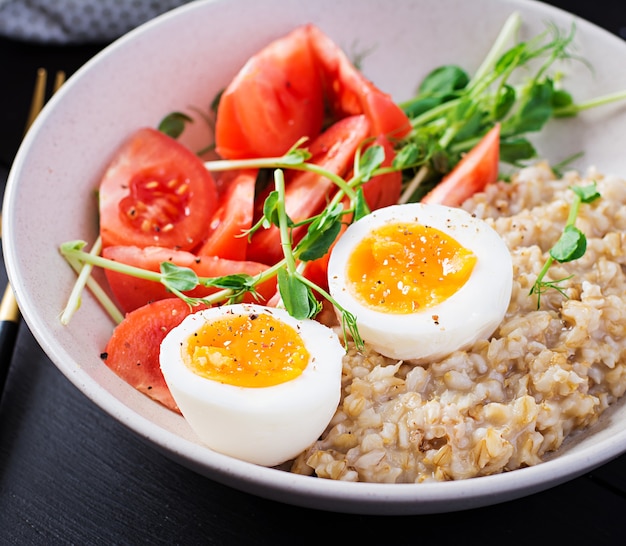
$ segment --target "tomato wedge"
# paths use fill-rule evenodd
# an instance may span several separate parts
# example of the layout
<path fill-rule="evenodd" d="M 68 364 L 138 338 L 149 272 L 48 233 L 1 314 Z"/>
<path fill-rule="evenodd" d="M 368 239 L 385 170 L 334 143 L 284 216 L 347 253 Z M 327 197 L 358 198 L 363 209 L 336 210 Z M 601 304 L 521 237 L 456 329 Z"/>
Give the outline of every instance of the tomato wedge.
<path fill-rule="evenodd" d="M 309 24 L 297 28 L 285 36 L 274 41 L 249 59 L 221 96 L 216 119 L 216 152 L 225 158 L 281 156 L 303 136 L 312 141 L 322 130 L 325 112 L 331 115 L 327 125 L 349 116 L 364 114 L 370 123 L 370 136 L 385 134 L 393 138 L 404 136 L 410 129 L 410 123 L 406 115 L 390 96 L 379 89 L 361 74 L 337 45 L 316 26 Z"/>
<path fill-rule="evenodd" d="M 217 205 L 217 192 L 214 180 L 199 158 L 177 141 L 155 129 L 141 128 L 128 139 L 117 152 L 101 180 L 99 191 L 100 233 L 104 247 L 113 245 L 160 246 L 185 250 L 192 249 L 203 240 L 210 219 Z"/>
<path fill-rule="evenodd" d="M 309 149 L 312 155 L 310 162 L 320 166 L 330 172 L 342 176 L 351 169 L 357 148 L 369 133 L 369 122 L 365 116 L 359 115 L 345 118 L 335 123 L 313 141 Z M 331 195 L 335 193 L 336 187 L 332 181 L 313 172 L 307 171 L 291 171 L 285 182 L 285 204 L 287 215 L 296 223 L 315 215 L 321 211 Z M 272 265 L 283 258 L 279 230 L 275 225 L 258 231 L 252 236 L 247 253 L 247 259 Z M 292 230 L 293 242 L 297 243 L 304 233 L 305 228 Z M 264 196 L 259 199 L 259 206 L 262 207 Z"/>
<path fill-rule="evenodd" d="M 112 246 L 103 249 L 102 255 L 106 258 L 125 264 L 152 271 L 159 271 L 161 263 L 168 262 L 194 270 L 199 277 L 217 277 L 242 273 L 254 276 L 267 269 L 267 265 L 246 261 L 234 261 L 211 256 L 197 256 L 189 252 L 172 250 L 159 247 Z M 106 269 L 105 273 L 113 294 L 123 311 L 130 312 L 150 302 L 173 297 L 161 283 L 142 279 Z M 271 298 L 276 289 L 276 282 L 274 277 L 260 284 L 257 288 L 262 301 Z M 198 287 L 186 294 L 193 297 L 204 297 L 215 292 L 217 288 Z M 255 301 L 251 295 L 247 295 L 243 301 Z"/>
<path fill-rule="evenodd" d="M 353 64 L 342 50 L 326 35 L 316 26 L 309 24 L 306 28 L 315 57 L 319 63 L 325 98 L 335 119 L 339 119 L 349 115 L 364 114 L 371 123 L 371 136 L 382 134 L 394 138 L 400 138 L 406 135 L 410 129 L 410 122 L 405 114 L 393 100 L 389 94 L 383 92 L 364 76 Z"/>
<path fill-rule="evenodd" d="M 321 84 L 305 27 L 298 28 L 282 38 L 277 39 L 249 59 L 221 96 L 217 114 L 215 131 L 216 151 L 225 158 L 268 157 L 283 155 L 300 137 L 306 136 L 313 139 L 320 133 L 324 115 L 324 108 Z"/>
<path fill-rule="evenodd" d="M 208 232 L 205 241 L 195 253 L 200 256 L 215 256 L 226 259 L 245 261 L 248 241 L 244 233 L 252 227 L 256 178 L 258 170 L 244 170 L 225 183 L 225 188 L 219 200 L 218 208 L 211 219 Z"/>
<path fill-rule="evenodd" d="M 172 396 L 161 372 L 159 361 L 160 344 L 169 331 L 180 324 L 184 318 L 192 312 L 191 307 L 178 298 L 168 298 L 143 306 L 128 314 L 122 322 L 116 327 L 101 356 L 105 364 L 121 378 L 135 388 L 173 411 L 181 413 Z M 205 308 L 200 306 L 193 311 Z"/>
<path fill-rule="evenodd" d="M 420 200 L 425 203 L 440 204 L 454 207 L 459 206 L 467 199 L 476 193 L 483 190 L 487 185 L 497 181 L 499 173 L 499 155 L 500 125 L 496 124 L 490 131 L 486 133 L 478 144 L 463 157 L 450 173 L 445 176 L 439 184 Z"/>

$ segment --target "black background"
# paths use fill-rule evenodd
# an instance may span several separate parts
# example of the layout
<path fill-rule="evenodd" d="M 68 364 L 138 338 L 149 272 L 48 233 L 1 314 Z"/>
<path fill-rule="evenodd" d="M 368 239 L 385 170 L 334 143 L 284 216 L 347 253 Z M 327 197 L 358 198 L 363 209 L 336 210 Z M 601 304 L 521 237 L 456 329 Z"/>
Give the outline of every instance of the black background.
<path fill-rule="evenodd" d="M 310 541 L 325 542 L 423 544 L 463 542 L 489 544 L 524 541 L 545 544 L 622 544 L 626 535 L 626 455 L 578 479 L 525 498 L 485 508 L 438 515 L 383 517 L 350 515 L 299 508 L 251 496 L 213 482 L 173 462 L 143 442 L 85 398 L 50 362 L 22 323 L 5 393 L 0 406 L 0 544 L 291 544 Z M 0 39 L 0 179 L 3 183 L 22 136 L 37 67 L 44 66 L 49 73 L 64 69 L 70 75 L 106 44 L 59 47 L 30 44 Z M 619 2 L 605 0 L 568 2 L 564 0 L 548 2 L 577 14 L 626 38 L 626 11 Z M 7 278 L 1 270 L 0 281 L 3 289 Z"/>

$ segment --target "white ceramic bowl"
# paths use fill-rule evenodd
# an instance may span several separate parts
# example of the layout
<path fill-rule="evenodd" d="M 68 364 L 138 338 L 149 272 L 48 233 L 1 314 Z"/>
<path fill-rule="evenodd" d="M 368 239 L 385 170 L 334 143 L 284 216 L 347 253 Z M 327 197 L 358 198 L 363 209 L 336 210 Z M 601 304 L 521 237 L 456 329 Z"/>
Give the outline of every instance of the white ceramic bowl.
<path fill-rule="evenodd" d="M 96 205 L 93 191 L 113 151 L 130 132 L 142 125 L 155 126 L 166 112 L 207 104 L 253 52 L 302 23 L 315 22 L 344 49 L 371 50 L 362 67 L 367 76 L 399 100 L 409 98 L 425 72 L 441 64 L 456 63 L 473 72 L 489 48 L 507 17 L 516 9 L 523 15 L 522 38 L 542 31 L 547 20 L 566 28 L 575 20 L 572 15 L 540 3 L 522 0 L 329 0 L 223 0 L 192 3 L 156 19 L 118 40 L 79 70 L 47 105 L 21 146 L 9 177 L 4 206 L 3 242 L 10 280 L 27 324 L 49 357 L 76 387 L 110 415 L 175 460 L 208 477 L 250 493 L 293 504 L 329 510 L 377 514 L 406 514 L 444 512 L 491 504 L 540 491 L 581 474 L 626 451 L 626 403 L 620 403 L 595 426 L 568 444 L 556 457 L 537 466 L 493 476 L 453 482 L 415 485 L 346 483 L 301 476 L 249 464 L 215 453 L 201 445 L 182 418 L 158 405 L 117 378 L 98 358 L 111 332 L 111 321 L 88 294 L 74 320 L 65 328 L 58 320 L 75 277 L 57 250 L 61 242 L 81 238 L 92 242 L 96 234 Z M 592 163 L 605 172 L 626 175 L 622 139 L 626 129 L 626 107 L 614 105 L 590 111 L 576 119 L 552 123 L 537 142 L 541 154 L 557 162 L 582 149 L 587 153 L 577 164 L 584 169 Z M 568 64 L 566 84 L 580 100 L 626 88 L 626 43 L 583 20 L 576 20 L 578 50 L 596 68 L 594 73 L 581 63 Z M 188 138 L 200 141 L 207 136 L 195 129 Z"/>

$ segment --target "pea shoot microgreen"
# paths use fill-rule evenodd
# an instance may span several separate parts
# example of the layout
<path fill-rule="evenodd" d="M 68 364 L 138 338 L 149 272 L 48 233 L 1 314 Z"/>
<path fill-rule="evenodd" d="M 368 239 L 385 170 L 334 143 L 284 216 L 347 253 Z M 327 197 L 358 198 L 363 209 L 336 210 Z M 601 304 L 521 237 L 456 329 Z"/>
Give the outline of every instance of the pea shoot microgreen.
<path fill-rule="evenodd" d="M 219 277 L 200 277 L 190 268 L 178 266 L 169 262 L 162 263 L 158 272 L 114 261 L 84 250 L 87 242 L 79 240 L 66 242 L 60 245 L 60 253 L 72 264 L 79 264 L 84 267 L 99 267 L 149 281 L 162 283 L 169 291 L 182 299 L 192 306 L 196 306 L 201 303 L 211 305 L 227 302 L 239 301 L 242 296 L 247 293 L 255 294 L 254 287 L 276 273 L 275 268 L 271 268 L 256 276 L 252 276 L 245 274 L 238 274 Z M 79 293 L 83 286 L 75 285 L 75 289 L 70 297 L 62 316 L 62 324 L 68 324 L 74 312 L 79 306 Z M 198 286 L 215 287 L 221 290 L 203 298 L 197 298 L 186 296 L 183 292 L 191 290 Z M 122 315 L 109 307 L 105 306 L 116 323 L 120 323 Z M 94 246 L 100 244 L 98 240 Z"/>
<path fill-rule="evenodd" d="M 200 277 L 190 268 L 178 266 L 169 262 L 162 263 L 158 272 L 147 270 L 113 261 L 84 250 L 86 243 L 82 241 L 71 241 L 61 245 L 60 252 L 71 263 L 86 264 L 89 268 L 100 267 L 154 282 L 160 282 L 170 292 L 193 306 L 201 304 L 210 305 L 239 302 L 248 292 L 258 298 L 255 287 L 270 278 L 276 276 L 282 306 L 294 317 L 300 319 L 314 318 L 322 308 L 320 301 L 315 297 L 315 293 L 328 300 L 338 309 L 341 316 L 344 336 L 350 335 L 358 347 L 363 347 L 354 316 L 340 306 L 329 293 L 306 278 L 301 270 L 303 263 L 317 259 L 325 255 L 341 230 L 341 226 L 347 217 L 354 219 L 369 213 L 360 185 L 377 174 L 384 159 L 384 150 L 379 146 L 370 146 L 363 155 L 357 154 L 352 178 L 347 181 L 334 174 L 306 161 L 310 156 L 307 150 L 295 146 L 280 158 L 264 158 L 258 161 L 264 168 L 273 167 L 275 188 L 265 200 L 262 219 L 246 233 L 250 237 L 255 231 L 275 225 L 279 228 L 284 258 L 273 266 L 255 276 L 238 274 L 212 278 Z M 311 169 L 337 183 L 338 189 L 329 203 L 320 214 L 296 223 L 288 215 L 285 209 L 285 192 L 283 168 Z M 189 297 L 185 293 L 198 286 L 214 287 L 220 290 L 204 298 Z M 79 295 L 74 295 L 70 299 L 63 314 L 62 323 L 67 324 L 79 304 Z M 254 165 L 253 160 L 217 162 L 220 169 L 238 169 Z M 305 234 L 296 245 L 292 245 L 292 229 L 300 226 L 307 226 Z M 343 201 L 346 196 L 350 205 L 346 210 Z M 121 315 L 118 311 L 115 315 L 119 322 Z M 74 288 L 79 294 L 80 288 Z"/>
<path fill-rule="evenodd" d="M 585 234 L 575 226 L 575 223 L 581 203 L 590 203 L 601 197 L 596 187 L 596 183 L 585 186 L 575 186 L 570 188 L 574 193 L 567 220 L 562 233 L 558 240 L 549 251 L 549 255 L 530 291 L 529 295 L 537 294 L 537 309 L 540 309 L 541 295 L 550 289 L 555 289 L 567 298 L 562 283 L 573 277 L 571 276 L 555 280 L 543 280 L 554 262 L 564 263 L 576 260 L 583 256 L 586 250 L 587 242 Z"/>
<path fill-rule="evenodd" d="M 325 290 L 311 282 L 303 273 L 304 264 L 326 255 L 345 224 L 357 220 L 370 213 L 361 186 L 373 176 L 401 170 L 405 183 L 400 203 L 419 200 L 434 185 L 497 123 L 501 124 L 500 159 L 516 167 L 538 155 L 527 135 L 541 130 L 551 118 L 574 116 L 580 111 L 626 98 L 626 92 L 615 93 L 577 104 L 568 92 L 560 88 L 561 75 L 548 73 L 556 62 L 575 58 L 569 50 L 576 30 L 574 26 L 565 34 L 553 26 L 534 38 L 509 46 L 521 24 L 521 17 L 515 12 L 505 23 L 495 42 L 473 77 L 456 65 L 441 66 L 430 72 L 422 82 L 414 98 L 401 104 L 411 123 L 411 134 L 395 143 L 395 157 L 391 166 L 383 168 L 384 148 L 365 142 L 356 153 L 351 178 L 345 179 L 312 162 L 304 137 L 282 156 L 250 159 L 206 161 L 205 166 L 210 172 L 254 168 L 263 173 L 273 173 L 275 189 L 265 199 L 262 218 L 242 236 L 252 237 L 256 231 L 276 226 L 279 230 L 284 259 L 255 276 L 239 274 L 213 278 L 198 277 L 192 269 L 164 262 L 158 271 L 146 270 L 103 258 L 99 254 L 99 239 L 88 253 L 84 241 L 70 241 L 61 245 L 60 252 L 79 275 L 60 320 L 66 325 L 79 306 L 82 288 L 88 286 L 118 324 L 123 316 L 90 275 L 92 267 L 99 267 L 160 283 L 190 305 L 240 302 L 246 293 L 258 297 L 256 286 L 270 278 L 276 277 L 282 306 L 296 318 L 315 318 L 322 306 L 315 294 L 331 302 L 340 312 L 344 336 L 351 335 L 358 347 L 362 346 L 355 316 L 339 306 Z M 286 213 L 283 170 L 313 171 L 334 183 L 337 190 L 320 214 L 296 222 Z M 552 250 L 529 294 L 536 294 L 539 308 L 541 295 L 551 287 L 564 293 L 561 283 L 567 279 L 544 280 L 552 263 L 575 260 L 585 253 L 586 237 L 574 225 L 580 204 L 592 202 L 599 196 L 594 186 L 572 188 L 575 196 L 567 223 L 559 240 Z M 177 139 L 193 118 L 181 112 L 173 112 L 161 120 L 159 130 Z M 200 285 L 213 287 L 218 290 L 205 298 L 188 297 L 185 293 Z M 219 95 L 211 105 L 212 116 L 196 111 L 212 128 Z M 294 245 L 293 229 L 306 227 L 305 235 Z M 521 80 L 516 77 L 521 70 L 532 75 Z M 213 143 L 197 154 L 214 149 Z"/>
<path fill-rule="evenodd" d="M 528 135 L 542 130 L 550 119 L 573 116 L 581 111 L 626 98 L 626 92 L 615 93 L 577 104 L 570 93 L 560 86 L 562 76 L 554 69 L 556 61 L 583 60 L 572 54 L 572 44 L 575 34 L 575 24 L 566 33 L 553 25 L 548 25 L 546 31 L 526 41 L 521 41 L 509 46 L 521 25 L 521 17 L 517 12 L 509 17 L 480 67 L 472 77 L 463 69 L 454 65 L 441 66 L 429 73 L 421 83 L 415 96 L 400 105 L 411 120 L 412 131 L 399 145 L 394 165 L 403 170 L 405 185 L 401 202 L 417 201 L 458 163 L 463 154 L 471 149 L 497 122 L 501 124 L 500 147 L 500 161 L 520 168 L 525 161 L 537 158 L 537 153 Z M 518 76 L 520 71 L 526 75 L 522 80 Z"/>
<path fill-rule="evenodd" d="M 176 139 L 183 133 L 187 123 L 193 123 L 193 118 L 186 114 L 181 112 L 172 112 L 162 119 L 158 126 L 158 130 L 171 137 Z"/>

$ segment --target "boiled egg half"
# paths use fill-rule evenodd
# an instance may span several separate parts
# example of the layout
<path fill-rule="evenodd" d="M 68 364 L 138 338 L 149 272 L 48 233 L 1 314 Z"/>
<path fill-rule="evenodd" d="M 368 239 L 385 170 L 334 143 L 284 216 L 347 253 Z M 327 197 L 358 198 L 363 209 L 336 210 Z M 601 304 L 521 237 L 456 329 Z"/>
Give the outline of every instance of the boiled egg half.
<path fill-rule="evenodd" d="M 318 439 L 334 414 L 340 399 L 342 362 L 345 351 L 334 331 L 315 321 L 294 319 L 285 310 L 252 304 L 236 304 L 211 308 L 189 315 L 164 338 L 160 351 L 160 366 L 167 384 L 184 417 L 200 439 L 213 450 L 239 459 L 266 466 L 275 466 L 293 458 Z"/>
<path fill-rule="evenodd" d="M 441 358 L 459 349 L 466 349 L 479 339 L 488 338 L 502 320 L 509 305 L 512 287 L 512 260 L 508 248 L 498 233 L 485 222 L 460 209 L 431 204 L 414 203 L 387 207 L 375 211 L 349 226 L 333 248 L 328 265 L 329 291 L 339 305 L 354 315 L 361 338 L 381 354 L 400 360 L 419 363 Z"/>

